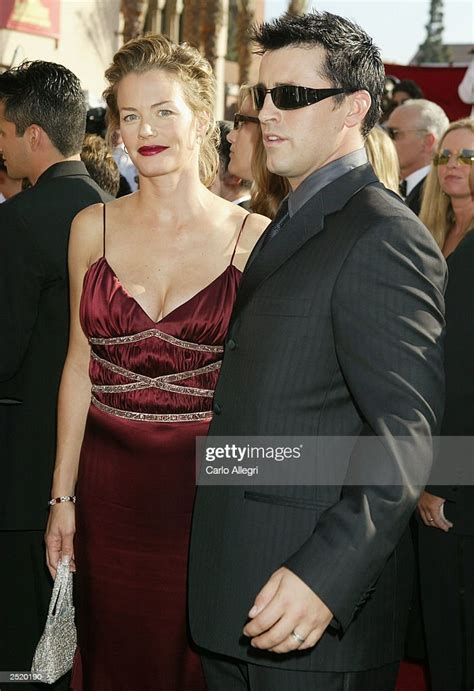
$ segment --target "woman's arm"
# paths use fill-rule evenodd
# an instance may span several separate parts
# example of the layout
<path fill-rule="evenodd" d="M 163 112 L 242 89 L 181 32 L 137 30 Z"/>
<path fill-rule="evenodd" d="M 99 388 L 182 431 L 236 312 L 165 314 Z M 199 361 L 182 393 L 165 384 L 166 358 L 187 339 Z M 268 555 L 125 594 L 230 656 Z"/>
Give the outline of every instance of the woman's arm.
<path fill-rule="evenodd" d="M 68 351 L 61 379 L 58 402 L 58 428 L 56 460 L 52 486 L 52 497 L 74 495 L 78 469 L 80 452 L 91 394 L 91 385 L 88 372 L 90 355 L 90 348 L 81 326 L 79 316 L 79 309 L 84 276 L 91 262 L 100 255 L 100 233 L 101 205 L 95 205 L 80 213 L 73 221 L 69 246 L 69 268 L 71 319 Z M 54 578 L 60 557 L 72 560 L 71 570 L 75 570 L 73 551 L 73 540 L 75 529 L 75 518 L 74 503 L 68 502 L 51 506 L 45 537 L 47 565 Z"/>

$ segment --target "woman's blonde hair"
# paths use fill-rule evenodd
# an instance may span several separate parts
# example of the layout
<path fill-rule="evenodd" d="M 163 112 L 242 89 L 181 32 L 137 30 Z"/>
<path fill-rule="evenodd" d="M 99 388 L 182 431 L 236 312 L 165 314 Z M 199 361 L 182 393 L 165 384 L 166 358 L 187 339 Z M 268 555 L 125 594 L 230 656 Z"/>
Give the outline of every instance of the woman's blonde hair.
<path fill-rule="evenodd" d="M 200 153 L 200 180 L 207 186 L 211 184 L 218 168 L 218 131 L 215 125 L 214 115 L 216 84 L 212 69 L 208 61 L 200 55 L 198 50 L 186 44 L 176 44 L 164 35 L 148 34 L 125 43 L 114 56 L 113 61 L 104 74 L 110 84 L 103 94 L 108 107 L 108 125 L 110 130 L 118 129 L 120 120 L 117 103 L 117 89 L 119 82 L 129 73 L 143 73 L 156 69 L 164 70 L 181 84 L 187 104 L 196 116 L 206 113 L 209 119 L 209 125 L 203 137 Z"/>
<path fill-rule="evenodd" d="M 440 248 L 443 248 L 447 234 L 455 223 L 455 217 L 450 197 L 442 191 L 440 184 L 436 167 L 433 164 L 424 184 L 422 203 L 419 217 L 431 232 Z M 441 151 L 445 137 L 451 131 L 462 129 L 467 129 L 474 134 L 474 119 L 468 118 L 464 118 L 451 123 L 440 139 L 436 149 L 436 155 Z M 467 231 L 472 223 L 472 219 L 470 219 L 463 231 Z"/>
<path fill-rule="evenodd" d="M 282 200 L 286 197 L 290 190 L 290 186 L 286 178 L 280 176 L 269 171 L 266 164 L 266 154 L 261 133 L 260 126 L 258 135 L 252 158 L 251 165 L 253 180 L 251 190 L 251 195 L 250 206 L 253 212 L 261 214 L 272 219 L 274 218 Z M 243 85 L 240 90 L 238 105 L 239 111 L 245 101 L 249 98 L 251 98 L 249 85 Z"/>
<path fill-rule="evenodd" d="M 399 189 L 400 172 L 398 156 L 393 142 L 383 128 L 377 125 L 369 133 L 365 141 L 365 146 L 368 158 L 377 176 L 386 188 L 398 193 Z"/>

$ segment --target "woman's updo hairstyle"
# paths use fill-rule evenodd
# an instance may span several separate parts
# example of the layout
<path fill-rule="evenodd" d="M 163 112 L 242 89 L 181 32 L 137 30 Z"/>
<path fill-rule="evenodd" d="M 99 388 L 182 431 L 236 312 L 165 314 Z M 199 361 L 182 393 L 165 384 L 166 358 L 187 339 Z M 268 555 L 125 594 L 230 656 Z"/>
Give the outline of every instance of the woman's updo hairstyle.
<path fill-rule="evenodd" d="M 125 43 L 114 56 L 112 63 L 105 73 L 109 86 L 103 94 L 108 107 L 108 118 L 109 130 L 118 129 L 120 121 L 117 103 L 117 88 L 120 81 L 129 73 L 143 73 L 156 69 L 164 70 L 178 81 L 181 85 L 188 105 L 195 115 L 205 112 L 209 114 L 209 125 L 202 141 L 200 155 L 200 178 L 204 185 L 209 186 L 214 179 L 219 163 L 217 150 L 218 136 L 214 115 L 216 83 L 212 69 L 208 61 L 194 48 L 185 43 L 176 44 L 164 35 L 148 34 Z"/>

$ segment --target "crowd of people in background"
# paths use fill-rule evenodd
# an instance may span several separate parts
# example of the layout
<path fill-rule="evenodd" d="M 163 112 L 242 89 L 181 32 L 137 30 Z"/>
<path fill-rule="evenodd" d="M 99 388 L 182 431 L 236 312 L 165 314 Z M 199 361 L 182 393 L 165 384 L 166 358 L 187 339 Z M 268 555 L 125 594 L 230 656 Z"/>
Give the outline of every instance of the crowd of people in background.
<path fill-rule="evenodd" d="M 0 74 L 0 440 L 3 456 L 0 468 L 0 552 L 9 565 L 0 571 L 0 670 L 27 670 L 44 624 L 57 564 L 62 558 L 76 574 L 78 645 L 72 678 L 57 682 L 55 691 L 105 691 L 129 688 L 178 690 L 225 689 L 304 689 L 311 672 L 315 689 L 362 691 L 387 691 L 396 675 L 399 646 L 387 652 L 380 630 L 380 656 L 359 652 L 350 630 L 377 632 L 374 591 L 385 592 L 387 613 L 392 592 L 385 566 L 398 552 L 406 559 L 405 531 L 416 546 L 417 573 L 411 598 L 431 678 L 431 691 L 469 691 L 474 684 L 474 487 L 455 482 L 441 486 L 432 479 L 441 468 L 449 476 L 449 455 L 437 456 L 415 510 L 405 496 L 367 499 L 365 535 L 388 519 L 377 502 L 405 507 L 398 532 L 385 534 L 380 567 L 355 600 L 315 581 L 323 627 L 318 636 L 301 622 L 290 625 L 291 648 L 276 640 L 259 645 L 266 629 L 259 629 L 260 600 L 256 600 L 244 633 L 257 651 L 243 652 L 242 643 L 216 645 L 214 634 L 230 641 L 224 623 L 204 611 L 203 572 L 227 563 L 236 574 L 242 565 L 226 555 L 225 533 L 234 518 L 279 529 L 283 504 L 302 543 L 312 535 L 307 516 L 333 509 L 340 501 L 322 493 L 316 504 L 296 493 L 270 502 L 263 492 L 245 492 L 250 520 L 231 493 L 225 505 L 200 488 L 191 549 L 191 634 L 187 611 L 188 554 L 195 489 L 194 438 L 212 434 L 311 433 L 312 425 L 287 422 L 332 404 L 313 400 L 299 369 L 291 370 L 301 396 L 287 396 L 288 420 L 277 405 L 279 374 L 265 372 L 263 349 L 252 360 L 236 365 L 254 333 L 260 345 L 278 350 L 277 317 L 287 330 L 279 368 L 298 361 L 295 343 L 306 322 L 314 282 L 338 296 L 331 303 L 320 302 L 318 324 L 333 320 L 335 357 L 314 330 L 319 366 L 341 376 L 333 403 L 337 415 L 349 415 L 346 426 L 321 422 L 321 434 L 347 434 L 361 420 L 361 435 L 406 416 L 409 433 L 474 438 L 474 119 L 452 121 L 413 81 L 381 76 L 381 57 L 364 32 L 332 14 L 318 13 L 266 23 L 253 35 L 264 54 L 259 84 L 242 84 L 232 121 L 213 122 L 215 83 L 210 66 L 195 49 L 152 34 L 122 46 L 107 72 L 106 107 L 87 110 L 80 82 L 66 67 L 37 60 Z M 307 246 L 293 249 L 298 263 L 249 308 L 248 333 L 240 309 L 259 273 L 278 274 L 284 259 L 283 234 L 305 234 Z M 328 288 L 333 265 L 307 249 L 319 213 L 334 235 L 334 246 L 321 244 L 319 252 L 344 258 L 351 276 Z M 251 406 L 237 387 L 248 388 L 247 370 L 262 389 L 259 424 L 229 425 L 223 413 L 234 390 L 242 418 Z M 283 576 L 311 583 L 310 568 L 288 536 L 282 538 Z M 344 51 L 372 88 L 325 58 Z M 324 110 L 326 121 L 309 121 L 297 131 L 292 115 Z M 288 136 L 300 149 L 280 165 L 277 145 Z M 394 408 L 371 410 L 387 385 Z M 322 83 L 311 85 L 312 61 L 321 61 Z M 393 640 L 406 628 L 408 608 L 394 627 Z M 205 682 L 194 642 L 215 654 L 203 655 Z M 274 574 L 257 597 L 271 600 Z M 211 527 L 212 501 L 219 506 L 217 526 Z M 352 299 L 367 303 L 356 320 Z M 399 385 L 384 375 L 400 366 Z M 346 343 L 339 329 L 353 330 L 354 340 Z M 222 587 L 214 597 L 239 598 Z M 270 408 L 279 421 L 272 427 L 265 416 Z M 282 651 L 290 662 L 285 666 L 274 661 Z M 348 37 L 346 46 L 339 45 L 335 30 Z M 375 276 L 373 285 L 363 286 L 363 275 Z M 334 520 L 340 527 L 348 517 L 342 511 Z M 397 404 L 405 399 L 414 406 L 407 412 Z M 258 333 L 268 323 L 268 344 Z M 312 372 L 310 346 L 304 372 Z M 230 605 L 226 621 L 238 617 Z M 272 563 L 262 546 L 262 561 Z"/>

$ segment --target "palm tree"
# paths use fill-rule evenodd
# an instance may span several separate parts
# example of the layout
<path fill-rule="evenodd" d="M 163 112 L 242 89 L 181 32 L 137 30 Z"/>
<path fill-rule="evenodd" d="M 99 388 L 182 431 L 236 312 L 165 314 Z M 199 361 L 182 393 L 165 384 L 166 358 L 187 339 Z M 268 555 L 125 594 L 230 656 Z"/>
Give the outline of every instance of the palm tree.
<path fill-rule="evenodd" d="M 200 0 L 184 0 L 183 13 L 183 19 L 182 40 L 195 47 L 200 48 L 200 32 L 199 28 L 200 24 L 201 4 Z"/>
<path fill-rule="evenodd" d="M 308 3 L 307 0 L 290 0 L 287 12 L 292 15 L 300 15 L 304 14 L 307 10 Z"/>
<path fill-rule="evenodd" d="M 124 19 L 123 41 L 125 43 L 134 38 L 141 35 L 143 32 L 145 18 L 148 7 L 148 0 L 121 0 L 121 9 Z"/>
<path fill-rule="evenodd" d="M 239 67 L 239 83 L 243 84 L 248 82 L 252 58 L 251 45 L 248 34 L 250 25 L 252 24 L 254 17 L 254 4 L 253 0 L 238 0 L 237 7 L 238 7 L 236 39 L 238 63 Z"/>
<path fill-rule="evenodd" d="M 218 54 L 218 45 L 219 35 L 224 23 L 224 16 L 222 0 L 201 0 L 200 9 L 200 40 L 202 52 L 209 62 L 214 67 Z"/>

